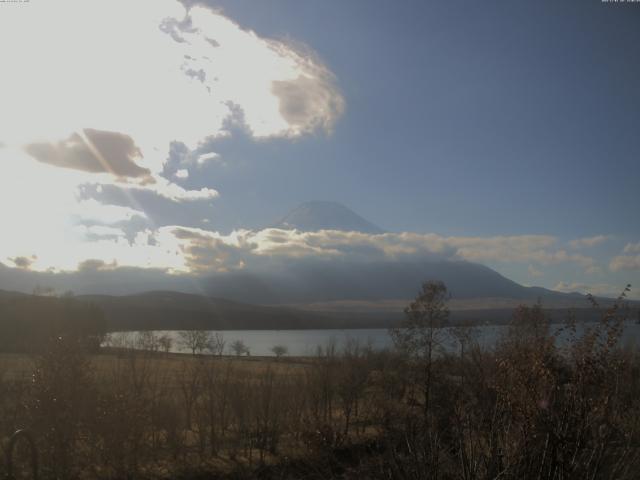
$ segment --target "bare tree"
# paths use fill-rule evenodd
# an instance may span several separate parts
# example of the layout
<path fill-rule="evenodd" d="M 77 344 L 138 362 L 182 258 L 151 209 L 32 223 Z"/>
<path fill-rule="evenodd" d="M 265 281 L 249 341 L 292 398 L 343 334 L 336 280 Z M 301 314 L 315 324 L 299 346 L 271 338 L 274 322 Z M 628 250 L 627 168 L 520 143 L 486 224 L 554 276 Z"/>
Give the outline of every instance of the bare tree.
<path fill-rule="evenodd" d="M 249 350 L 248 348 L 243 341 L 238 339 L 231 343 L 230 347 L 232 351 L 236 356 L 240 356 L 244 354 L 249 354 Z"/>
<path fill-rule="evenodd" d="M 223 334 L 219 332 L 215 332 L 214 334 L 210 336 L 210 342 L 208 348 L 210 352 L 214 355 L 221 356 L 223 355 L 226 344 Z"/>
<path fill-rule="evenodd" d="M 429 410 L 434 355 L 437 348 L 441 346 L 443 332 L 442 328 L 448 324 L 449 316 L 449 310 L 447 306 L 448 296 L 447 289 L 444 283 L 440 281 L 428 281 L 423 283 L 421 290 L 415 299 L 404 309 L 405 319 L 398 327 L 390 329 L 390 334 L 396 347 L 405 354 L 416 359 L 422 370 L 423 405 L 425 417 Z"/>
<path fill-rule="evenodd" d="M 134 348 L 135 344 L 135 338 L 133 332 L 118 332 L 110 335 L 108 339 L 109 343 L 109 346 L 120 350 L 130 350 Z"/>
<path fill-rule="evenodd" d="M 179 331 L 180 343 L 182 347 L 191 350 L 193 355 L 202 354 L 209 346 L 211 342 L 211 333 L 203 330 L 187 330 L 187 331 Z"/>
<path fill-rule="evenodd" d="M 169 335 L 165 334 L 163 334 L 158 338 L 158 342 L 159 346 L 165 353 L 169 353 L 171 349 L 173 344 L 173 340 L 172 339 Z"/>
<path fill-rule="evenodd" d="M 136 347 L 142 350 L 154 352 L 157 351 L 160 345 L 158 336 L 152 331 L 143 331 L 137 333 L 136 340 Z"/>
<path fill-rule="evenodd" d="M 282 356 L 283 356 L 288 354 L 288 350 L 286 346 L 280 345 L 275 345 L 275 346 L 271 348 L 272 353 L 274 353 L 279 360 Z"/>

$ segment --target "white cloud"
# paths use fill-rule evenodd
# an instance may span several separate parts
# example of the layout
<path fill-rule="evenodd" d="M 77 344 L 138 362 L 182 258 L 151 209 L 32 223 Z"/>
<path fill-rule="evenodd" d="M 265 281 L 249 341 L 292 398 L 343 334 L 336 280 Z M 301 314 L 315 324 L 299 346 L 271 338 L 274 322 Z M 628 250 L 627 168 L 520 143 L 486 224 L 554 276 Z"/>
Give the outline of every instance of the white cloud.
<path fill-rule="evenodd" d="M 187 169 L 180 169 L 176 171 L 175 174 L 176 177 L 181 179 L 185 179 L 189 177 L 189 173 Z"/>
<path fill-rule="evenodd" d="M 89 239 L 93 237 L 125 237 L 125 232 L 119 228 L 102 225 L 78 225 L 74 228 L 78 233 L 82 234 Z"/>
<path fill-rule="evenodd" d="M 202 165 L 208 162 L 212 162 L 217 161 L 221 158 L 219 154 L 215 152 L 210 152 L 198 156 L 196 160 L 196 162 L 200 165 Z"/>
<path fill-rule="evenodd" d="M 541 271 L 537 269 L 532 265 L 530 264 L 528 267 L 528 274 L 532 277 L 537 277 L 535 278 L 541 277 L 545 274 Z"/>
<path fill-rule="evenodd" d="M 624 255 L 616 256 L 610 261 L 609 266 L 610 270 L 614 271 L 631 270 L 640 270 L 640 254 L 636 255 Z"/>
<path fill-rule="evenodd" d="M 113 205 L 103 204 L 93 199 L 79 200 L 71 211 L 71 216 L 76 218 L 81 222 L 87 222 L 89 221 L 110 224 L 129 221 L 136 217 L 143 219 L 147 218 L 146 214 L 142 211 L 134 209 L 129 207 Z"/>
<path fill-rule="evenodd" d="M 554 238 L 545 236 L 479 237 L 446 237 L 434 234 L 398 233 L 371 234 L 328 230 L 309 232 L 271 228 L 257 231 L 240 230 L 226 236 L 208 230 L 180 228 L 175 231 L 185 250 L 189 252 L 189 264 L 196 269 L 198 265 L 209 265 L 223 244 L 226 250 L 224 255 L 235 263 L 242 259 L 245 264 L 251 266 L 251 262 L 260 257 L 299 259 L 304 258 L 330 258 L 354 261 L 403 260 L 430 259 L 469 260 L 478 262 L 499 260 L 513 262 L 527 263 L 533 260 L 548 264 L 573 263 L 583 266 L 592 264 L 592 259 L 578 255 L 570 255 L 561 250 L 557 251 L 551 248 L 556 242 Z M 542 274 L 530 264 L 530 273 Z M 230 249 L 235 251 L 235 257 L 229 254 Z"/>
<path fill-rule="evenodd" d="M 623 250 L 624 253 L 632 254 L 633 253 L 640 253 L 640 242 L 636 242 L 638 243 L 630 243 L 626 244 Z"/>
<path fill-rule="evenodd" d="M 590 275 L 599 275 L 604 273 L 602 268 L 601 267 L 594 264 L 586 268 L 585 273 L 586 273 Z"/>
<path fill-rule="evenodd" d="M 566 293 L 576 292 L 584 294 L 591 293 L 592 295 L 616 298 L 623 291 L 624 287 L 606 284 L 588 284 L 573 282 L 558 282 L 553 288 L 553 290 Z"/>
<path fill-rule="evenodd" d="M 29 143 L 46 139 L 61 141 L 74 132 L 87 128 L 121 133 L 130 136 L 142 150 L 147 166 L 162 164 L 170 142 L 177 139 L 194 149 L 204 138 L 224 133 L 224 122 L 232 112 L 234 105 L 241 109 L 248 128 L 258 137 L 299 135 L 316 128 L 330 129 L 342 111 L 343 100 L 335 85 L 333 75 L 313 54 L 281 41 L 262 38 L 215 11 L 198 5 L 188 10 L 176 0 L 145 0 L 133 3 L 126 0 L 61 0 L 54 3 L 37 1 L 27 8 L 6 10 L 0 18 L 0 41 L 21 47 L 3 51 L 3 88 L 0 94 L 5 115 L 0 124 L 4 142 Z M 300 89 L 279 87 L 284 83 L 304 86 Z"/>
<path fill-rule="evenodd" d="M 626 270 L 640 270 L 640 242 L 636 243 L 627 243 L 623 250 L 623 254 L 613 257 L 609 263 L 609 269 L 614 272 Z"/>
<path fill-rule="evenodd" d="M 131 190 L 151 192 L 175 202 L 209 201 L 219 196 L 211 186 L 189 191 L 162 176 L 172 141 L 182 142 L 193 152 L 210 139 L 229 135 L 228 121 L 241 119 L 254 138 L 294 137 L 320 129 L 330 131 L 345 106 L 332 73 L 313 53 L 281 41 L 262 38 L 215 11 L 197 5 L 189 10 L 177 0 L 110 0 L 61 0 L 54 2 L 31 2 L 27 7 L 4 9 L 0 18 L 0 44 L 20 47 L 3 48 L 0 123 L 0 202 L 3 237 L 0 259 L 30 257 L 33 251 L 44 251 L 29 268 L 73 269 L 83 258 L 101 260 L 111 266 L 112 259 L 94 252 L 96 245 L 126 255 L 132 248 L 120 237 L 107 243 L 89 242 L 80 248 L 81 233 L 72 228 L 88 219 L 107 224 L 147 215 L 140 210 L 100 204 L 79 194 L 82 186 L 118 185 L 136 206 Z M 174 261 L 157 254 L 151 264 L 166 260 L 171 269 Z M 118 261 L 117 265 L 138 264 L 137 260 Z M 212 161 L 215 157 L 210 153 L 199 161 Z M 177 178 L 186 178 L 180 170 Z"/>
<path fill-rule="evenodd" d="M 569 242 L 570 247 L 575 249 L 582 248 L 588 248 L 603 244 L 604 242 L 608 241 L 611 237 L 607 235 L 597 235 L 597 236 L 581 238 L 573 240 Z"/>

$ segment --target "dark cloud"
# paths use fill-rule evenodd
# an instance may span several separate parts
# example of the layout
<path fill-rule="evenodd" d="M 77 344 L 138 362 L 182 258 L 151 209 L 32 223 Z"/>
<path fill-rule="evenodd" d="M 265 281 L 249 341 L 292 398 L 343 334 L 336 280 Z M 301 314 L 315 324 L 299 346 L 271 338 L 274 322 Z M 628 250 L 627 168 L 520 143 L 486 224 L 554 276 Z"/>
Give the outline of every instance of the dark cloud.
<path fill-rule="evenodd" d="M 248 249 L 228 244 L 224 240 L 187 229 L 178 228 L 173 231 L 175 237 L 182 240 L 188 240 L 182 247 L 185 258 L 185 262 L 191 272 L 196 273 L 217 272 L 230 270 L 244 266 L 244 262 L 249 253 Z"/>
<path fill-rule="evenodd" d="M 175 201 L 165 197 L 152 190 L 136 189 L 130 188 L 126 185 L 103 185 L 99 187 L 87 184 L 82 186 L 79 197 L 83 200 L 93 199 L 102 204 L 133 208 L 144 212 L 148 218 L 142 218 L 135 216 L 126 221 L 112 224 L 124 230 L 129 238 L 138 230 L 147 228 L 152 224 L 157 227 L 171 225 L 178 225 L 188 227 L 204 227 L 203 219 L 213 221 L 218 212 L 214 202 L 207 200 L 196 201 L 187 203 Z"/>
<path fill-rule="evenodd" d="M 25 149 L 30 156 L 41 162 L 61 167 L 75 169 L 93 173 L 110 173 L 118 177 L 140 178 L 148 182 L 153 182 L 149 170 L 138 165 L 135 161 L 143 156 L 131 137 L 122 133 L 89 129 L 85 129 L 84 134 L 87 141 L 78 133 L 74 133 L 64 140 L 56 143 L 35 143 L 28 145 Z"/>
<path fill-rule="evenodd" d="M 14 258 L 10 259 L 15 265 L 17 267 L 23 269 L 29 269 L 32 264 L 37 257 L 34 256 L 30 257 L 19 256 Z"/>
<path fill-rule="evenodd" d="M 302 75 L 293 80 L 283 81 L 274 81 L 272 85 L 272 93 L 280 99 L 280 112 L 283 118 L 300 132 L 309 132 L 319 128 L 329 131 L 344 109 L 344 100 L 336 91 L 335 87 L 328 79 L 307 77 Z"/>
<path fill-rule="evenodd" d="M 98 259 L 88 259 L 78 264 L 78 272 L 92 272 L 99 271 L 112 270 L 117 267 L 117 263 L 115 262 L 108 264 L 102 260 Z"/>

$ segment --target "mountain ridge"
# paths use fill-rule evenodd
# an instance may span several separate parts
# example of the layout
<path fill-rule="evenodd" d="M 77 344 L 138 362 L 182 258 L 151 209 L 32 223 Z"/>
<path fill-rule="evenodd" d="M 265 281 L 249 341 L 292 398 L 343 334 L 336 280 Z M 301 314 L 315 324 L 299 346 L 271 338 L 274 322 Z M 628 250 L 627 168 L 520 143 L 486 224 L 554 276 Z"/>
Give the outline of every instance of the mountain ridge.
<path fill-rule="evenodd" d="M 351 231 L 356 231 L 364 233 L 379 234 L 386 232 L 381 228 L 365 219 L 346 206 L 337 202 L 321 200 L 304 202 L 292 210 L 272 226 L 276 228 L 293 229 L 304 231 L 334 230 Z"/>

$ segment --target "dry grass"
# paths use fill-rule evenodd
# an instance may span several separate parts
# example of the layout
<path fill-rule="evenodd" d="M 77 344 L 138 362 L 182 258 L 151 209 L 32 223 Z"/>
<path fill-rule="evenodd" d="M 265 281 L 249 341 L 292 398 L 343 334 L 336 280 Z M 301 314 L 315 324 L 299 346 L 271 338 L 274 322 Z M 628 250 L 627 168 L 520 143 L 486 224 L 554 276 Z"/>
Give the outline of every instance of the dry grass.
<path fill-rule="evenodd" d="M 635 479 L 640 463 L 640 354 L 616 347 L 623 325 L 615 308 L 594 328 L 581 335 L 571 322 L 564 327 L 570 341 L 558 348 L 547 317 L 539 307 L 521 307 L 515 312 L 513 323 L 494 349 L 481 349 L 463 328 L 456 334 L 464 348 L 455 355 L 434 355 L 438 340 L 428 330 L 438 322 L 416 322 L 424 342 L 405 352 L 376 352 L 350 342 L 340 351 L 330 344 L 313 358 L 219 357 L 115 349 L 88 356 L 78 339 L 55 337 L 38 356 L 0 354 L 0 431 L 6 435 L 18 427 L 28 426 L 37 435 L 44 478 L 114 479 L 127 478 L 298 478 L 317 479 L 348 478 L 511 480 Z M 445 305 L 426 299 L 439 315 Z"/>
<path fill-rule="evenodd" d="M 247 357 L 224 356 L 222 357 L 207 357 L 215 362 L 226 362 L 231 364 L 235 370 L 242 374 L 249 374 L 253 376 L 262 376 L 267 370 L 271 370 L 278 374 L 303 374 L 315 360 L 313 358 L 305 357 L 288 357 L 277 360 L 273 357 L 261 357 L 257 356 Z M 0 353 L 0 378 L 7 380 L 30 379 L 36 364 L 36 356 L 18 353 Z M 167 372 L 178 373 L 184 370 L 185 366 L 197 364 L 203 358 L 188 354 L 174 353 L 155 353 L 151 355 L 140 351 L 137 355 L 153 362 L 156 368 Z M 90 362 L 95 369 L 98 376 L 110 371 L 118 362 L 123 360 L 123 355 L 116 352 L 104 352 L 97 354 L 92 354 L 88 356 Z"/>

